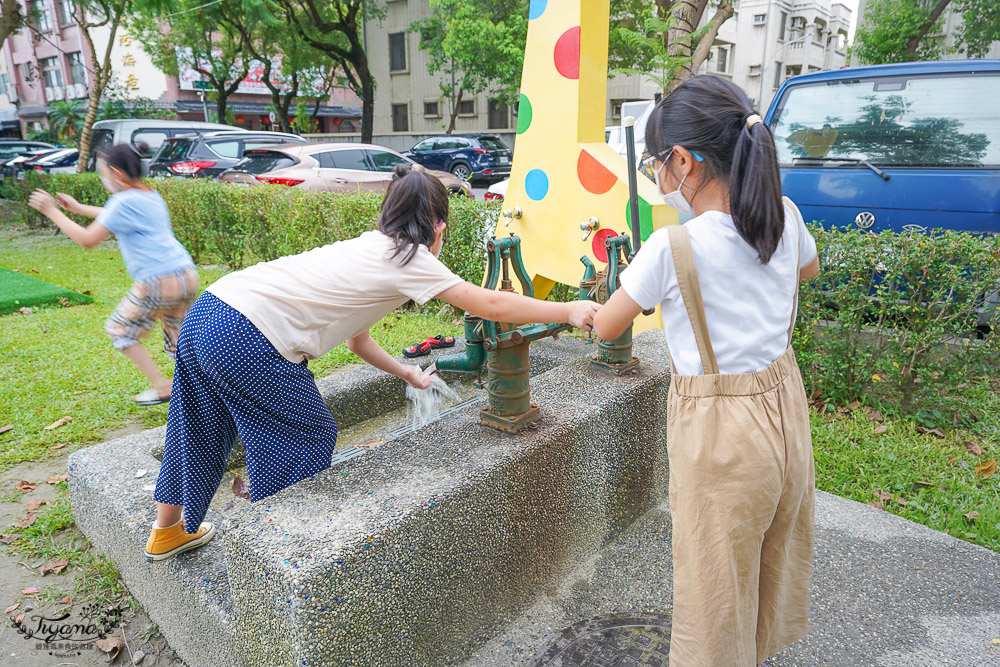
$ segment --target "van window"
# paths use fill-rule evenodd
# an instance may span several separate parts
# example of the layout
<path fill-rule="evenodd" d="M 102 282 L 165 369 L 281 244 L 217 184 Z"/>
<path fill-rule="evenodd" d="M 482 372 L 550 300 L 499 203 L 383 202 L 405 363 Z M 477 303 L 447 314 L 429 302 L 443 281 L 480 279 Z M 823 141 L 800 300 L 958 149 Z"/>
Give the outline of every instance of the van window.
<path fill-rule="evenodd" d="M 826 159 L 830 161 L 864 159 L 875 165 L 906 167 L 1000 167 L 1000 74 L 985 72 L 972 75 L 941 75 L 841 80 L 788 87 L 775 113 L 772 125 L 779 163 L 787 167 Z"/>
<path fill-rule="evenodd" d="M 235 140 L 229 140 L 225 141 L 220 141 L 212 142 L 208 144 L 211 150 L 221 157 L 226 158 L 234 159 L 239 157 L 240 148 L 239 141 Z"/>
<path fill-rule="evenodd" d="M 364 152 L 360 149 L 345 149 L 311 155 L 317 160 L 321 168 L 333 168 L 364 171 L 369 171 L 370 169 L 364 155 Z"/>
<path fill-rule="evenodd" d="M 110 148 L 113 143 L 114 137 L 113 131 L 109 129 L 94 129 L 91 145 L 92 153 L 105 149 Z"/>
<path fill-rule="evenodd" d="M 136 130 L 132 135 L 131 141 L 134 146 L 142 142 L 148 146 L 148 150 L 140 154 L 142 158 L 146 158 L 151 157 L 167 138 L 167 130 L 158 129 Z"/>

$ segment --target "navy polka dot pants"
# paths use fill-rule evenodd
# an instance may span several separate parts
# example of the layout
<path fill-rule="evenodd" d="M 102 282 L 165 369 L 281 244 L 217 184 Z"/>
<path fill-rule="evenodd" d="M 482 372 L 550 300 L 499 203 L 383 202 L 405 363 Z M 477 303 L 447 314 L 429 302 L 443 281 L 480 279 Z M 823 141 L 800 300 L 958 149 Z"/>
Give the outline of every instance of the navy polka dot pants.
<path fill-rule="evenodd" d="M 224 474 L 227 458 L 238 434 L 246 448 L 251 501 L 257 501 L 329 467 L 337 436 L 337 425 L 319 393 L 313 375 L 305 362 L 298 364 L 286 360 L 247 318 L 207 291 L 194 304 L 183 323 L 177 343 L 177 359 L 169 408 L 165 451 L 154 494 L 156 502 L 184 506 L 185 531 L 192 533 L 198 529 Z"/>

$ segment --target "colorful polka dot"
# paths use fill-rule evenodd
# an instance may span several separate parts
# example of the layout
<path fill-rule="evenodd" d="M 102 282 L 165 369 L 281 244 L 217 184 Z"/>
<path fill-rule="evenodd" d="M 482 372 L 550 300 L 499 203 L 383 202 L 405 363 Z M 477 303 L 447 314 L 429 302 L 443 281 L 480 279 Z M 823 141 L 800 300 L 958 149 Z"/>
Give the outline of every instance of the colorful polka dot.
<path fill-rule="evenodd" d="M 640 230 L 642 241 L 646 241 L 653 231 L 652 212 L 652 206 L 641 197 L 639 199 L 639 208 Z M 629 230 L 631 230 L 631 208 L 627 199 L 625 202 L 626 221 L 629 226 Z"/>
<path fill-rule="evenodd" d="M 529 198 L 536 201 L 543 199 L 546 195 L 548 190 L 549 184 L 548 178 L 544 171 L 537 169 L 533 169 L 526 174 L 525 183 L 525 191 Z"/>
<path fill-rule="evenodd" d="M 605 245 L 605 240 L 610 237 L 614 237 L 618 235 L 613 229 L 600 229 L 594 234 L 592 242 L 592 250 L 594 255 L 597 260 L 603 263 L 608 263 L 608 256 L 607 249 Z"/>
<path fill-rule="evenodd" d="M 516 133 L 521 134 L 529 128 L 532 120 L 532 106 L 527 96 L 522 93 L 520 96 L 517 109 L 517 124 Z"/>
<path fill-rule="evenodd" d="M 563 76 L 569 79 L 579 79 L 580 61 L 580 27 L 576 26 L 563 33 L 556 42 L 554 53 L 554 60 L 557 71 Z"/>
<path fill-rule="evenodd" d="M 595 194 L 603 194 L 611 189 L 617 181 L 617 177 L 584 149 L 578 157 L 577 170 L 579 181 L 588 192 Z"/>
<path fill-rule="evenodd" d="M 540 17 L 545 12 L 547 5 L 547 0 L 530 0 L 529 11 L 529 21 Z"/>

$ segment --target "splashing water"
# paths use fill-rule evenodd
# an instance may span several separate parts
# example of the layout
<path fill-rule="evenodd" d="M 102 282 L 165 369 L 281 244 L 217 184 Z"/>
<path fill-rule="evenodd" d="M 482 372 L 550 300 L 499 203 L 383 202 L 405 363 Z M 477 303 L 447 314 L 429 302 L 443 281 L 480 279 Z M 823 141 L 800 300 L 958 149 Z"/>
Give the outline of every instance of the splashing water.
<path fill-rule="evenodd" d="M 406 388 L 406 397 L 412 402 L 412 422 L 414 426 L 420 427 L 435 421 L 439 416 L 441 408 L 446 401 L 457 401 L 460 397 L 440 376 L 436 375 L 436 366 L 432 363 L 423 373 L 425 377 L 433 375 L 432 384 L 426 389 L 418 389 L 409 384 Z"/>

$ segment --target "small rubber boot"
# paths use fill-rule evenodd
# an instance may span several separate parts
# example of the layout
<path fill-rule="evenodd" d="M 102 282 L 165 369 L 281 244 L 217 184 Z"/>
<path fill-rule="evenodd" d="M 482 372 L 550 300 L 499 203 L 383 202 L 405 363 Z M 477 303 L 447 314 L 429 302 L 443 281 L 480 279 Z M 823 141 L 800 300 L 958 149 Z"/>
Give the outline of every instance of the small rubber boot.
<path fill-rule="evenodd" d="M 158 528 L 154 522 L 146 545 L 145 554 L 147 562 L 162 562 L 170 559 L 182 552 L 202 546 L 210 541 L 215 536 L 215 528 L 211 522 L 203 522 L 195 533 L 191 534 L 186 533 L 184 529 L 184 519 L 173 525 L 165 528 Z"/>

